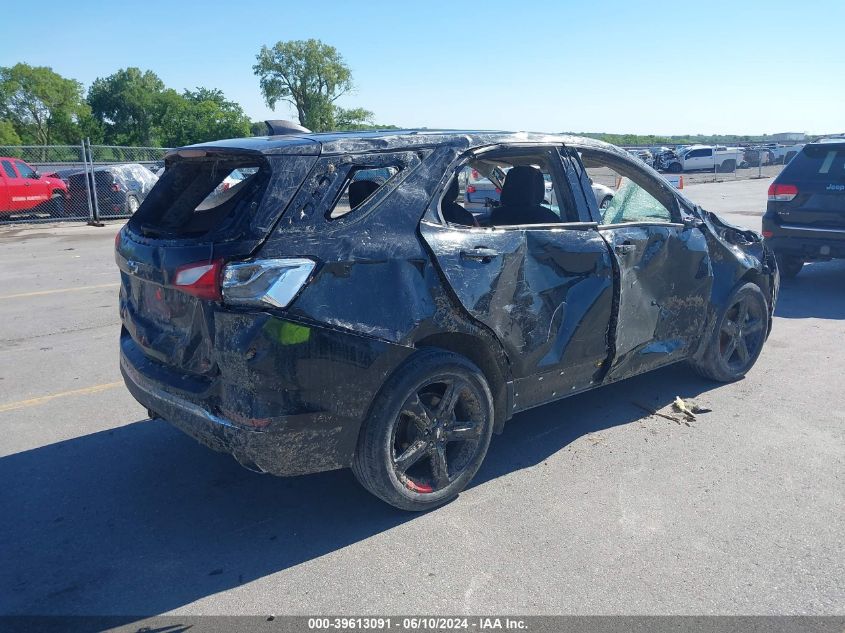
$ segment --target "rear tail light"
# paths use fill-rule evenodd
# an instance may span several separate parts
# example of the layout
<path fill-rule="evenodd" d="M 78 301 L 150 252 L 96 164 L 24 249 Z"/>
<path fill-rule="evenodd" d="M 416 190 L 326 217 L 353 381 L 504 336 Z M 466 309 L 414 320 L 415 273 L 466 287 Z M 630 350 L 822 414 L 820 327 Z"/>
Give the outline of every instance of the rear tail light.
<path fill-rule="evenodd" d="M 265 306 L 284 308 L 293 300 L 308 280 L 315 268 L 315 262 L 309 259 L 292 259 L 268 259 L 245 262 L 230 263 L 223 268 L 222 281 L 222 295 L 224 302 L 231 305 Z"/>
<path fill-rule="evenodd" d="M 774 234 L 772 231 L 764 230 L 762 232 L 763 237 L 766 238 L 771 238 Z"/>
<path fill-rule="evenodd" d="M 220 279 L 223 266 L 223 260 L 186 265 L 178 268 L 174 277 L 173 285 L 179 290 L 202 299 L 217 301 L 221 299 L 221 292 Z"/>
<path fill-rule="evenodd" d="M 500 187 L 496 187 L 495 190 L 497 194 L 501 194 L 501 189 Z"/>
<path fill-rule="evenodd" d="M 230 183 L 224 181 L 222 185 L 222 190 L 223 192 L 227 191 L 230 187 Z"/>
<path fill-rule="evenodd" d="M 787 184 L 782 184 L 772 183 L 768 190 L 768 201 L 790 201 L 796 197 L 798 193 L 798 189 L 795 185 Z"/>
<path fill-rule="evenodd" d="M 121 190 L 121 189 L 118 183 L 113 183 L 111 189 L 115 192 L 120 192 Z"/>
<path fill-rule="evenodd" d="M 476 191 L 476 190 L 475 186 L 471 185 L 468 185 L 466 188 L 466 192 L 469 193 L 475 193 Z"/>

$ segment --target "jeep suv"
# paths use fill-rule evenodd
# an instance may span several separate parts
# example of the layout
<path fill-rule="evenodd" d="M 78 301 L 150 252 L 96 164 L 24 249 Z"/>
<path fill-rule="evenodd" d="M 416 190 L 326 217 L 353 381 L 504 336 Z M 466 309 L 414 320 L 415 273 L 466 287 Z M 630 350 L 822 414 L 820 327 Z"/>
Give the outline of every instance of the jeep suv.
<path fill-rule="evenodd" d="M 783 277 L 794 277 L 800 272 L 805 262 L 845 257 L 845 142 L 808 143 L 784 168 L 769 187 L 767 209 L 763 217 L 763 235 L 776 253 Z"/>

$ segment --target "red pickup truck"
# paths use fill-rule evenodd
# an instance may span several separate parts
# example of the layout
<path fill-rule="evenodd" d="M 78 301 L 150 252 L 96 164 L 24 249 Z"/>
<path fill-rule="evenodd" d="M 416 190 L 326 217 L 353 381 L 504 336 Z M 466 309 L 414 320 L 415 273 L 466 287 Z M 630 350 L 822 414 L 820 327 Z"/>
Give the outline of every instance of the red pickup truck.
<path fill-rule="evenodd" d="M 52 215 L 60 215 L 69 192 L 66 185 L 60 178 L 42 176 L 32 167 L 20 159 L 9 157 L 0 157 L 0 217 L 10 214 L 34 211 L 43 211 L 48 212 Z"/>

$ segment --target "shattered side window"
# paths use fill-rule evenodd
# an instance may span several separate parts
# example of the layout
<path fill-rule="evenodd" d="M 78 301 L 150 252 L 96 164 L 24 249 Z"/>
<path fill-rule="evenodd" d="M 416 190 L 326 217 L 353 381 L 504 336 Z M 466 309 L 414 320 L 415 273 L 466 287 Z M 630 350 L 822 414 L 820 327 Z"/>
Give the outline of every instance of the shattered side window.
<path fill-rule="evenodd" d="M 330 222 L 354 221 L 376 205 L 380 204 L 381 200 L 395 190 L 399 183 L 430 151 L 397 151 L 392 152 L 352 155 L 329 155 L 321 158 L 284 215 L 278 229 L 292 229 L 299 226 L 304 230 L 310 230 L 318 219 L 324 219 Z M 361 209 L 362 213 L 352 213 L 357 209 Z"/>
<path fill-rule="evenodd" d="M 335 219 L 341 217 L 358 208 L 366 202 L 383 186 L 396 176 L 400 172 L 400 167 L 393 166 L 373 168 L 356 166 L 350 170 L 345 184 L 338 199 L 327 215 L 329 219 Z"/>
<path fill-rule="evenodd" d="M 672 222 L 672 217 L 668 209 L 646 191 L 630 180 L 624 178 L 610 202 L 602 211 L 602 225 L 642 222 Z"/>
<path fill-rule="evenodd" d="M 579 152 L 582 164 L 588 175 L 602 225 L 650 222 L 663 222 L 670 223 L 676 221 L 671 208 L 677 208 L 677 201 L 673 193 L 668 191 L 657 181 L 649 177 L 638 168 L 608 152 L 585 149 Z"/>

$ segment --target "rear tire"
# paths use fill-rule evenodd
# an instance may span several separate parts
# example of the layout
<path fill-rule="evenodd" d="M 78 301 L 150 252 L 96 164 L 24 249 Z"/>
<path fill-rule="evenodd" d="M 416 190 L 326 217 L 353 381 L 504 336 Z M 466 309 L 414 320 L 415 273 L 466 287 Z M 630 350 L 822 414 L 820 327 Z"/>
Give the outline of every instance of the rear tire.
<path fill-rule="evenodd" d="M 702 377 L 720 382 L 733 382 L 743 377 L 751 368 L 759 356 L 767 336 L 769 325 L 769 310 L 767 302 L 760 287 L 752 283 L 745 283 L 736 290 L 727 303 L 727 309 L 721 314 L 704 354 L 700 360 L 691 360 L 690 365 Z"/>
<path fill-rule="evenodd" d="M 682 169 L 680 163 L 674 162 L 676 163 L 671 163 L 668 167 L 667 171 L 674 174 L 681 173 Z"/>
<path fill-rule="evenodd" d="M 779 254 L 776 256 L 780 275 L 783 279 L 791 279 L 796 277 L 802 269 L 804 264 L 803 260 L 796 256 Z"/>
<path fill-rule="evenodd" d="M 126 211 L 127 215 L 132 215 L 136 212 L 140 205 L 138 199 L 133 195 L 128 195 L 126 203 Z"/>
<path fill-rule="evenodd" d="M 440 349 L 426 349 L 417 353 L 389 378 L 376 397 L 370 415 L 361 428 L 352 467 L 356 479 L 371 493 L 397 508 L 410 511 L 427 511 L 452 500 L 463 490 L 479 469 L 489 446 L 494 421 L 493 398 L 487 382 L 480 369 L 464 357 Z"/>

